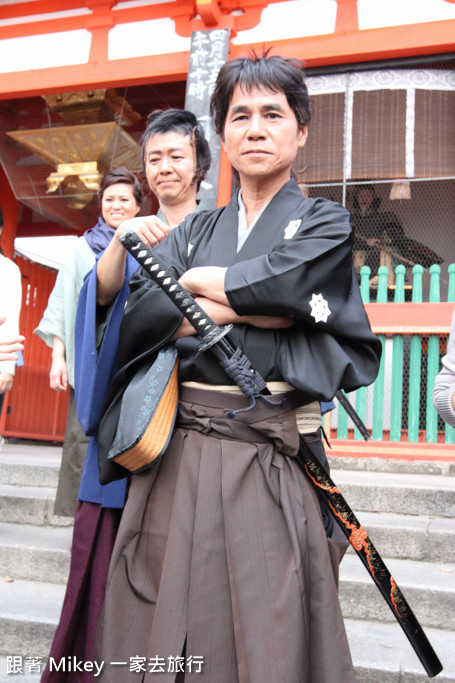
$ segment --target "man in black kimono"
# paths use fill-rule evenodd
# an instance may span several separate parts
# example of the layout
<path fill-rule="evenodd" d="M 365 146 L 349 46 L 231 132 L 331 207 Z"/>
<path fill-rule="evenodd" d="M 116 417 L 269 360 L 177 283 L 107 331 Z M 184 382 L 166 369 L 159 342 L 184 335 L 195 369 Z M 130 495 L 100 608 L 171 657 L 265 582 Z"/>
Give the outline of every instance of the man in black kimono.
<path fill-rule="evenodd" d="M 212 354 L 201 352 L 195 331 L 167 297 L 143 272 L 134 275 L 122 325 L 120 343 L 121 369 L 111 388 L 113 395 L 140 361 L 173 340 L 179 352 L 180 402 L 176 428 L 169 447 L 158 467 L 133 477 L 114 552 L 98 645 L 98 660 L 127 662 L 136 655 L 144 656 L 143 680 L 184 681 L 199 680 L 198 665 L 209 683 L 256 683 L 285 681 L 295 683 L 352 683 L 354 674 L 337 594 L 340 543 L 326 535 L 316 494 L 295 461 L 300 431 L 313 451 L 323 458 L 319 401 L 332 399 L 338 389 L 351 390 L 373 382 L 379 367 L 380 345 L 370 330 L 353 267 L 349 213 L 339 205 L 324 199 L 304 199 L 291 175 L 291 166 L 308 133 L 309 99 L 300 66 L 292 60 L 268 56 L 233 60 L 222 67 L 211 102 L 212 117 L 241 186 L 227 207 L 195 214 L 170 233 L 154 252 L 219 324 L 233 322 L 230 340 L 243 349 L 272 391 L 285 400 L 274 408 L 261 403 L 229 420 L 224 411 L 243 408 L 249 404 L 220 368 Z M 127 667 L 106 665 L 100 679 L 111 682 L 137 680 Z"/>

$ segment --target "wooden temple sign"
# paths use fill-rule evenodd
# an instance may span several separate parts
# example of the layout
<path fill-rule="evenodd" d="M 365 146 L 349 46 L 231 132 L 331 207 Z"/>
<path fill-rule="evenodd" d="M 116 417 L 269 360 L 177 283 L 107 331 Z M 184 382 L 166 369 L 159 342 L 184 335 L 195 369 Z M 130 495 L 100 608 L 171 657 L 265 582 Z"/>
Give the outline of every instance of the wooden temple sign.
<path fill-rule="evenodd" d="M 193 32 L 191 38 L 190 61 L 187 79 L 187 85 L 185 101 L 185 108 L 194 113 L 203 127 L 209 144 L 212 157 L 212 163 L 206 178 L 201 185 L 199 195 L 206 208 L 216 208 L 217 202 L 219 166 L 221 143 L 210 122 L 209 104 L 219 70 L 228 59 L 230 33 L 229 29 L 214 29 Z"/>
<path fill-rule="evenodd" d="M 452 317 L 455 309 L 455 302 L 433 302 L 419 303 L 407 302 L 405 303 L 370 303 L 364 305 L 374 334 L 449 334 L 450 330 Z"/>

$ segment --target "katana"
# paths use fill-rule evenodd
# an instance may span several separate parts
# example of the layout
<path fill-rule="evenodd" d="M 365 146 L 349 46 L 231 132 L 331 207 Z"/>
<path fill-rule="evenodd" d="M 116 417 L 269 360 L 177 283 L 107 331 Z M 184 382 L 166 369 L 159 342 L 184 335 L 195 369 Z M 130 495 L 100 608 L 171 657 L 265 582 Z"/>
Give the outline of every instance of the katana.
<path fill-rule="evenodd" d="M 340 389 L 335 395 L 341 405 L 345 410 L 349 417 L 350 417 L 364 439 L 364 440 L 368 440 L 370 437 L 370 435 L 367 428 L 363 422 L 360 417 L 354 409 L 345 395 Z"/>
<path fill-rule="evenodd" d="M 300 436 L 300 448 L 297 455 L 297 463 L 326 501 L 340 527 L 380 591 L 411 644 L 429 677 L 437 675 L 443 667 L 418 621 L 397 584 L 361 524 L 329 475 Z M 274 403 L 264 379 L 252 366 L 249 360 L 241 349 L 235 347 L 226 337 L 232 325 L 218 326 L 204 311 L 195 300 L 180 284 L 170 271 L 165 268 L 134 232 L 128 232 L 119 238 L 125 248 L 140 264 L 148 275 L 161 287 L 196 330 L 203 342 L 202 349 L 211 349 L 230 378 L 235 382 L 250 401 L 249 410 L 260 400 L 270 404 Z M 231 411 L 227 416 L 233 418 L 238 411 Z"/>

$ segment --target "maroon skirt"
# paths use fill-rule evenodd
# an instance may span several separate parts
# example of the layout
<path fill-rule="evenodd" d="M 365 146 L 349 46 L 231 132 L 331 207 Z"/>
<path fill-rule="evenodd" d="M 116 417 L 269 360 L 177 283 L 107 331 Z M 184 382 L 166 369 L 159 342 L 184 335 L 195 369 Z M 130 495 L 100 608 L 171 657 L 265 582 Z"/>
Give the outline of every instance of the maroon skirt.
<path fill-rule="evenodd" d="M 246 406 L 244 397 L 182 387 L 178 423 L 170 445 L 158 467 L 133 477 L 114 549 L 95 654 L 96 660 L 106 662 L 98 679 L 105 683 L 158 682 L 206 680 L 210 683 L 352 683 L 355 678 L 337 592 L 338 567 L 343 548 L 325 535 L 317 496 L 295 459 L 299 441 L 294 413 L 288 403 L 273 409 L 260 403 L 252 410 L 228 419 L 223 410 Z"/>
<path fill-rule="evenodd" d="M 57 662 L 64 658 L 75 656 L 78 661 L 91 662 L 94 658 L 94 646 L 96 629 L 104 597 L 109 565 L 116 535 L 122 513 L 121 509 L 104 508 L 98 504 L 86 502 L 79 502 L 75 515 L 70 568 L 66 591 L 59 622 L 53 640 L 47 664 L 41 678 L 42 683 L 84 683 L 91 683 L 96 680 L 93 673 L 79 671 L 62 673 L 62 669 L 50 668 L 50 658 Z"/>

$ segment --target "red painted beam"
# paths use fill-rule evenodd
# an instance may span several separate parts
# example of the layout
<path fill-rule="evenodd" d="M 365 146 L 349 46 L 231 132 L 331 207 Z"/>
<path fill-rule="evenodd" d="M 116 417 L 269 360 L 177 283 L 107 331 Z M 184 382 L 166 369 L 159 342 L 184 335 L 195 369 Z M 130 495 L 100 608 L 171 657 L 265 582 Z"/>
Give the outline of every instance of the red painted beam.
<path fill-rule="evenodd" d="M 308 67 L 342 64 L 429 55 L 453 51 L 455 44 L 455 20 L 448 20 L 418 24 L 323 35 L 262 43 L 255 43 L 248 46 L 231 46 L 230 58 L 241 56 L 250 48 L 260 52 L 264 49 L 271 48 L 274 54 L 280 54 L 286 57 L 297 57 L 303 59 Z"/>
<path fill-rule="evenodd" d="M 337 439 L 332 435 L 329 436 L 332 449 L 327 451 L 327 456 L 351 458 L 375 458 L 393 460 L 455 462 L 455 446 L 442 443 L 437 444 L 421 443 L 411 443 L 404 441 L 399 442 L 377 441 L 370 441 L 366 442 L 352 439 Z"/>
<path fill-rule="evenodd" d="M 452 317 L 455 309 L 455 303 L 442 302 L 438 303 L 408 303 L 370 303 L 365 306 L 372 329 L 377 334 L 448 334 L 450 330 Z"/>

